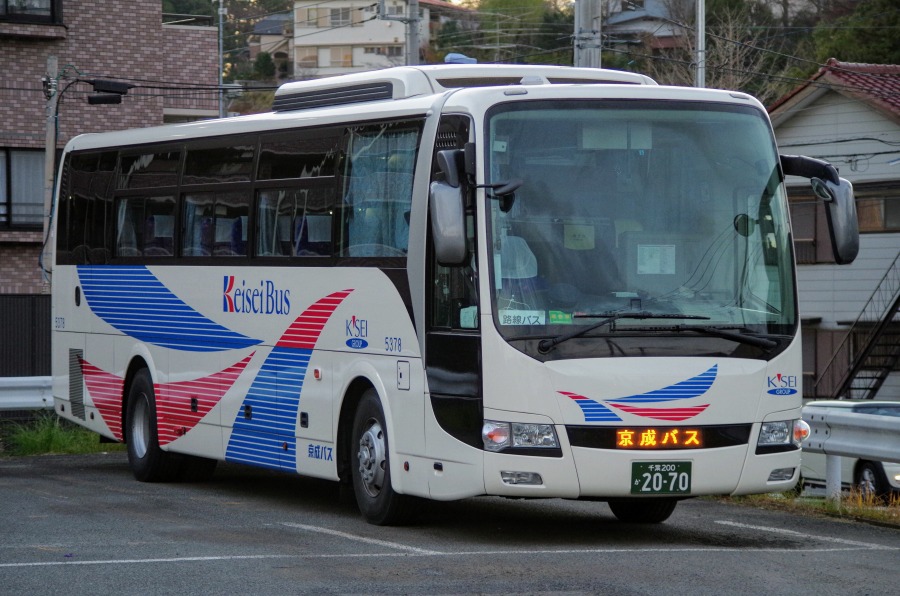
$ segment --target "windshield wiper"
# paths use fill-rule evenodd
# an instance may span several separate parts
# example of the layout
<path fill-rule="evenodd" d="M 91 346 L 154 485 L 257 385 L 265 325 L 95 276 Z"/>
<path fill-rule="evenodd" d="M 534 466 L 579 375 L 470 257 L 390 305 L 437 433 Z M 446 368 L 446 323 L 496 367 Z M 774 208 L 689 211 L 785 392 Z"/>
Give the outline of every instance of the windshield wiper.
<path fill-rule="evenodd" d="M 607 316 L 603 320 L 584 328 L 554 338 L 541 340 L 538 345 L 539 353 L 546 354 L 556 346 L 566 341 L 586 334 L 601 327 L 620 319 L 694 319 L 709 320 L 708 316 L 671 313 L 655 313 L 647 311 L 630 311 L 611 314 L 585 314 L 579 313 L 574 316 L 580 318 L 586 318 L 600 316 Z M 693 329 L 688 327 L 684 329 Z"/>
<path fill-rule="evenodd" d="M 749 334 L 744 327 L 737 326 L 729 327 L 691 326 L 685 325 L 676 325 L 667 327 L 639 327 L 629 328 L 630 330 L 639 331 L 694 332 L 700 334 L 723 338 L 740 343 L 751 345 L 765 349 L 769 349 L 777 347 L 779 343 L 773 340 L 767 338 Z"/>
<path fill-rule="evenodd" d="M 689 331 L 722 338 L 766 349 L 770 349 L 779 346 L 778 342 L 767 338 L 751 335 L 728 329 L 704 326 L 690 326 L 679 325 L 672 327 L 673 330 L 684 331 Z"/>

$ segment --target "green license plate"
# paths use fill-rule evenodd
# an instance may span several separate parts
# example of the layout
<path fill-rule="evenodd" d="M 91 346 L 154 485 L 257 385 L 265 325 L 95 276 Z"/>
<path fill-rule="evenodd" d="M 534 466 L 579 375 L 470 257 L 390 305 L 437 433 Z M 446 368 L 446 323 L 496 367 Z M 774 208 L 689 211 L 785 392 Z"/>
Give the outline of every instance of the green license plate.
<path fill-rule="evenodd" d="M 653 495 L 662 494 L 690 494 L 691 488 L 691 462 L 632 462 L 631 494 Z"/>

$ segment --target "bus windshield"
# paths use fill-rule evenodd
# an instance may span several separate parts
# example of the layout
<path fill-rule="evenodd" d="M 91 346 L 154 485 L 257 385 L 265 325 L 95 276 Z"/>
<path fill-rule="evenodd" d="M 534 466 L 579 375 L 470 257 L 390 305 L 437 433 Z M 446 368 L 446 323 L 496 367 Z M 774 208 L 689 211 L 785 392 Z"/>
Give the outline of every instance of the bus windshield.
<path fill-rule="evenodd" d="M 778 157 L 767 120 L 757 109 L 729 104 L 662 101 L 580 101 L 507 103 L 493 108 L 487 123 L 487 183 L 495 185 L 518 178 L 522 183 L 512 196 L 489 196 L 492 300 L 496 327 L 508 339 L 578 335 L 577 327 L 594 327 L 587 336 L 672 334 L 677 331 L 704 331 L 721 338 L 743 334 L 789 336 L 796 331 L 795 293 L 785 195 L 778 167 Z"/>

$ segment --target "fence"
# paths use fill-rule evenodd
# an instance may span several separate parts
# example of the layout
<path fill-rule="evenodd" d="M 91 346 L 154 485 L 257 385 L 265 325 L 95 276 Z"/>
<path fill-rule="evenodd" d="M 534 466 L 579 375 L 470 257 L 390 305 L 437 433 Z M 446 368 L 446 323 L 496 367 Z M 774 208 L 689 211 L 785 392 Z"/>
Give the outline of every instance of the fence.
<path fill-rule="evenodd" d="M 803 418 L 811 427 L 810 435 L 803 443 L 802 450 L 826 455 L 826 495 L 831 500 L 839 499 L 841 492 L 841 472 L 840 457 L 850 457 L 875 461 L 882 461 L 900 463 L 900 417 L 884 416 L 855 413 L 843 408 L 831 408 L 818 406 L 814 403 L 803 407 Z"/>

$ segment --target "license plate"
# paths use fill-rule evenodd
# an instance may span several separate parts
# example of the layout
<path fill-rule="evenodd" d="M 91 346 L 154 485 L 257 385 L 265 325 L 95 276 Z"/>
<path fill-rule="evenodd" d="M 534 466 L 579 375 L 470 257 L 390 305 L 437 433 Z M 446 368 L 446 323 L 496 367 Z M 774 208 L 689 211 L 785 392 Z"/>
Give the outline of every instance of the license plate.
<path fill-rule="evenodd" d="M 658 494 L 689 494 L 691 490 L 691 462 L 632 462 L 631 494 L 653 495 Z"/>

